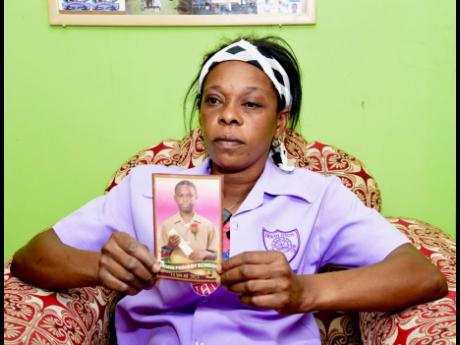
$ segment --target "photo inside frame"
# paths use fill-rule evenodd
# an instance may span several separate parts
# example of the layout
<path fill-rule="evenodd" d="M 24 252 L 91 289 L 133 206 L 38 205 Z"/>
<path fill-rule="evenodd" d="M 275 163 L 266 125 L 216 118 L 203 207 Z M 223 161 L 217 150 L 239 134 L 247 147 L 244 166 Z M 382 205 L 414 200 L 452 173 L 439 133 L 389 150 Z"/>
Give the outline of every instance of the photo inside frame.
<path fill-rule="evenodd" d="M 218 275 L 215 268 L 222 261 L 222 178 L 218 176 L 177 175 L 153 174 L 152 179 L 154 226 L 154 241 L 155 255 L 161 264 L 161 269 L 158 275 L 160 278 L 201 283 L 208 282 L 216 282 Z"/>

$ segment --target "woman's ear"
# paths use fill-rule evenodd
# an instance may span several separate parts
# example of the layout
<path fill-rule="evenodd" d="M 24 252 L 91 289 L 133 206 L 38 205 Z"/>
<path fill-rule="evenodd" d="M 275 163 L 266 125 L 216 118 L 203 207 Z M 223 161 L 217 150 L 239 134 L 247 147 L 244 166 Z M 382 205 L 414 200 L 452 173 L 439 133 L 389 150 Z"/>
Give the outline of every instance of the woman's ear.
<path fill-rule="evenodd" d="M 276 138 L 280 137 L 283 132 L 284 134 L 285 129 L 286 129 L 289 122 L 290 116 L 290 112 L 291 111 L 286 108 L 278 112 L 277 119 L 277 125 L 275 133 L 275 138 Z"/>

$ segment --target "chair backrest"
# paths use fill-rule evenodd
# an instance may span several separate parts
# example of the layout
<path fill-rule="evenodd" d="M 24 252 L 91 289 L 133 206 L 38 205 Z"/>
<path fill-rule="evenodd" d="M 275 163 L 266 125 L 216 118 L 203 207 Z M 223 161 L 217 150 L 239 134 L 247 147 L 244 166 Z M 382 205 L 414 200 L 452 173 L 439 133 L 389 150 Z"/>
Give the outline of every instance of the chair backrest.
<path fill-rule="evenodd" d="M 382 203 L 379 189 L 375 180 L 360 161 L 353 156 L 333 146 L 316 141 L 308 143 L 299 133 L 287 130 L 284 141 L 291 164 L 327 175 L 335 175 L 339 177 L 344 185 L 354 192 L 365 205 L 375 209 L 380 212 Z M 121 181 L 129 172 L 132 168 L 138 165 L 152 164 L 181 166 L 190 168 L 201 164 L 208 155 L 201 135 L 201 131 L 198 127 L 189 133 L 181 140 L 166 140 L 142 150 L 126 161 L 112 176 L 105 190 L 107 192 Z"/>

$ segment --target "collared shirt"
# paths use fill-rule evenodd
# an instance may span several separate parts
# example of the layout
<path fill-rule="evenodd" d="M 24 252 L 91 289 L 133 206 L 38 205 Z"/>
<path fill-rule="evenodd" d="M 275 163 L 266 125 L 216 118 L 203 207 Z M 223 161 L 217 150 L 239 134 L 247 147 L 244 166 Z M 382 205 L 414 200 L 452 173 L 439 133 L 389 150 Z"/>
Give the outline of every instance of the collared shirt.
<path fill-rule="evenodd" d="M 230 257 L 246 251 L 277 250 L 285 254 L 293 271 L 299 274 L 315 274 L 325 264 L 335 264 L 353 268 L 373 264 L 382 260 L 397 247 L 409 241 L 376 211 L 367 207 L 333 175 L 328 177 L 303 169 L 296 169 L 290 174 L 282 172 L 268 159 L 264 170 L 253 188 L 231 219 Z M 321 344 L 319 332 L 312 314 L 279 315 L 275 310 L 262 310 L 246 306 L 240 302 L 236 295 L 221 287 L 209 296 L 201 296 L 195 293 L 190 283 L 165 280 L 161 280 L 156 288 L 141 291 L 138 295 L 124 297 L 117 306 L 115 322 L 119 344 L 197 344 L 201 345 L 228 344 Z M 114 231 L 124 231 L 148 246 L 153 254 L 153 227 L 151 173 L 165 173 L 205 175 L 211 173 L 208 159 L 203 165 L 190 169 L 149 165 L 137 167 L 107 194 L 95 199 L 57 223 L 53 228 L 64 243 L 82 249 L 99 251 Z"/>
<path fill-rule="evenodd" d="M 179 212 L 166 220 L 161 226 L 161 234 L 162 240 L 159 246 L 166 246 L 168 242 L 169 233 L 172 229 L 176 230 L 177 234 L 189 245 L 192 250 L 209 250 L 217 253 L 215 230 L 211 221 L 201 216 L 195 212 L 190 222 L 186 224 Z M 176 255 L 187 257 L 187 256 L 178 246 L 172 250 L 171 254 L 172 258 Z M 192 224 L 194 224 L 196 228 L 192 229 Z"/>

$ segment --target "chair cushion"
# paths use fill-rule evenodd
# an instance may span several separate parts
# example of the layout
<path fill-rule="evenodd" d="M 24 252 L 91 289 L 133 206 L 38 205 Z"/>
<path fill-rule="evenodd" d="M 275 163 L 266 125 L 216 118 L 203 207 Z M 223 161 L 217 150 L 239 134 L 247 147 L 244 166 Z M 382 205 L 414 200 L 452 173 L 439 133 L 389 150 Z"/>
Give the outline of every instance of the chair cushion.
<path fill-rule="evenodd" d="M 341 179 L 342 183 L 356 194 L 364 204 L 379 211 L 381 210 L 381 195 L 376 182 L 361 162 L 353 156 L 333 146 L 316 141 L 309 143 L 298 133 L 286 130 L 284 143 L 288 152 L 288 158 L 292 165 L 328 175 L 336 175 Z M 129 173 L 130 169 L 138 165 L 149 164 L 170 165 L 181 166 L 190 168 L 201 164 L 207 156 L 205 145 L 201 136 L 201 131 L 198 127 L 180 140 L 166 140 L 140 151 L 123 164 L 112 176 L 104 191 L 108 191 L 116 185 Z"/>
<path fill-rule="evenodd" d="M 351 345 L 362 345 L 359 326 L 359 317 L 358 313 L 347 313 L 343 314 L 332 312 L 326 317 L 327 313 L 322 314 L 321 317 L 315 316 L 315 320 L 319 327 L 321 337 L 322 345 L 338 345 L 342 344 Z"/>
<path fill-rule="evenodd" d="M 116 301 L 116 293 L 102 287 L 87 287 L 76 289 L 70 289 L 59 292 L 38 288 L 25 283 L 13 276 L 10 271 L 10 260 L 4 266 L 4 344 L 50 344 L 54 345 L 83 344 L 108 344 L 110 336 L 109 331 L 109 325 Z"/>
<path fill-rule="evenodd" d="M 412 244 L 418 249 L 438 267 L 446 277 L 449 289 L 447 296 L 429 303 L 425 303 L 410 307 L 396 313 L 360 312 L 360 327 L 363 344 L 456 344 L 456 243 L 452 238 L 441 230 L 427 223 L 412 219 L 389 217 L 386 218 L 411 240 Z"/>

